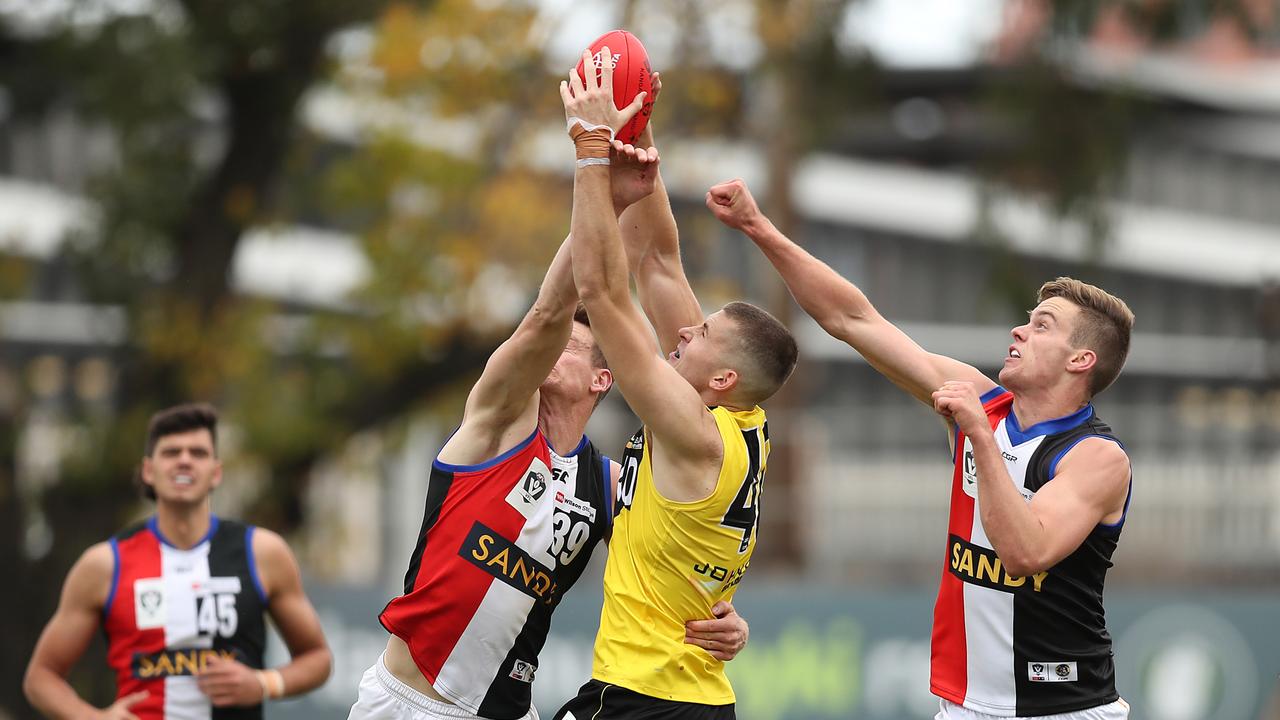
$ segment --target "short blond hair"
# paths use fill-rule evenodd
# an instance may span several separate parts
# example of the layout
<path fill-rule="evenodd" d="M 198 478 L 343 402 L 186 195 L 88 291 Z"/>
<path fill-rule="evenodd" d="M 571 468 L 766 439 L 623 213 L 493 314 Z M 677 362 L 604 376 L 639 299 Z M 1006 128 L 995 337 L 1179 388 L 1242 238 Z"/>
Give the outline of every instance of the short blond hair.
<path fill-rule="evenodd" d="M 1069 301 L 1082 309 L 1069 341 L 1075 346 L 1093 350 L 1097 358 L 1089 383 L 1089 396 L 1096 396 L 1112 384 L 1118 376 L 1127 358 L 1135 316 L 1123 300 L 1097 287 L 1069 277 L 1059 277 L 1042 285 L 1038 293 L 1038 303 L 1057 296 Z"/>

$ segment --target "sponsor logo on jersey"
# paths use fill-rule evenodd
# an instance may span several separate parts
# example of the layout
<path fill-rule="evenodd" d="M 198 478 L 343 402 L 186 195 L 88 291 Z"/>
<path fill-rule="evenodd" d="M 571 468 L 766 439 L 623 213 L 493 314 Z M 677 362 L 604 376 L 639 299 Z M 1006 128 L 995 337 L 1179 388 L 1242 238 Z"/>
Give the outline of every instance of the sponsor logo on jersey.
<path fill-rule="evenodd" d="M 189 676 L 198 674 L 204 670 L 210 658 L 215 656 L 225 660 L 240 661 L 235 651 L 225 650 L 187 648 L 183 649 L 165 650 L 155 653 L 135 653 L 132 662 L 132 676 L 143 681 L 175 676 Z"/>
<path fill-rule="evenodd" d="M 513 668 L 510 674 L 510 678 L 527 683 L 532 683 L 536 670 L 536 666 L 525 661 L 517 659 L 514 663 Z"/>
<path fill-rule="evenodd" d="M 703 590 L 705 594 L 721 594 L 740 583 L 750 565 L 750 559 L 747 562 L 732 570 L 724 566 L 720 566 L 709 563 L 701 563 L 693 565 L 693 571 L 699 575 L 710 579 L 702 580 L 697 580 L 695 586 Z"/>
<path fill-rule="evenodd" d="M 138 629 L 147 629 L 164 627 L 167 617 L 164 592 L 164 581 L 162 577 L 135 579 L 134 586 L 134 592 L 136 625 Z"/>
<path fill-rule="evenodd" d="M 1028 662 L 1028 677 L 1031 682 L 1078 682 L 1078 673 L 1077 662 L 1053 661 L 1055 662 Z"/>
<path fill-rule="evenodd" d="M 459 549 L 459 555 L 480 569 L 534 599 L 550 605 L 558 601 L 557 587 L 553 571 L 531 557 L 528 553 L 480 522 L 475 522 L 470 532 Z"/>
<path fill-rule="evenodd" d="M 1004 568 L 999 558 L 993 550 L 971 544 L 952 534 L 949 539 L 949 571 L 966 583 L 1012 593 L 1029 588 L 1034 592 L 1041 592 L 1043 584 L 1049 573 L 1045 571 L 1026 577 L 1011 576 Z"/>
<path fill-rule="evenodd" d="M 580 499 L 561 490 L 557 490 L 555 500 L 557 508 L 570 512 L 575 512 L 587 517 L 590 522 L 594 522 L 596 517 L 596 509 L 588 502 Z"/>

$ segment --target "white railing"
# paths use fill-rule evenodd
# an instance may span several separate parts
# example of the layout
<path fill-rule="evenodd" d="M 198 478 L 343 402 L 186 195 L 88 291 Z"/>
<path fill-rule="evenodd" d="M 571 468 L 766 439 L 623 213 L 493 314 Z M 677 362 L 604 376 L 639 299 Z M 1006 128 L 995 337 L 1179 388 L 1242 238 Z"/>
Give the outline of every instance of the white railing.
<path fill-rule="evenodd" d="M 1167 458 L 1134 457 L 1135 476 L 1130 511 L 1116 557 L 1118 573 L 1149 572 L 1263 570 L 1280 564 L 1280 455 L 1268 462 L 1197 459 L 1174 461 Z M 814 460 L 803 472 L 800 513 L 806 520 L 800 528 L 810 570 L 824 574 L 898 566 L 906 568 L 928 567 L 940 555 L 945 542 L 951 470 L 946 461 L 876 457 L 808 456 Z"/>

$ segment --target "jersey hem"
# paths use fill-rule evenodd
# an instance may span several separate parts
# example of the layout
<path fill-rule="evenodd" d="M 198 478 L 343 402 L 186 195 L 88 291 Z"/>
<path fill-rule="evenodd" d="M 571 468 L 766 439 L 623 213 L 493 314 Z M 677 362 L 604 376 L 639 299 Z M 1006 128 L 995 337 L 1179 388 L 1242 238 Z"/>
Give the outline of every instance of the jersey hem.
<path fill-rule="evenodd" d="M 712 698 L 700 697 L 696 698 L 680 693 L 676 693 L 632 681 L 623 682 L 616 679 L 607 679 L 593 672 L 591 678 L 600 682 L 621 687 L 657 700 L 698 705 L 720 706 L 736 704 L 736 696 L 732 691 L 726 696 L 720 696 Z"/>
<path fill-rule="evenodd" d="M 1014 706 L 998 705 L 987 703 L 951 693 L 931 685 L 931 691 L 937 696 L 962 706 L 968 709 L 1002 717 L 1030 717 L 1049 716 L 1092 709 L 1113 703 L 1120 698 L 1118 692 L 1113 692 L 1107 696 L 1065 704 L 1041 706 L 1028 706 L 1024 705 Z"/>
<path fill-rule="evenodd" d="M 397 626 L 380 615 L 378 619 L 381 626 L 391 634 L 403 641 L 408 649 L 415 666 L 432 687 L 444 697 L 458 707 L 478 715 L 479 705 L 474 705 L 466 701 L 457 693 L 451 690 L 437 679 L 432 679 L 432 674 L 422 667 L 407 633 L 400 631 Z"/>

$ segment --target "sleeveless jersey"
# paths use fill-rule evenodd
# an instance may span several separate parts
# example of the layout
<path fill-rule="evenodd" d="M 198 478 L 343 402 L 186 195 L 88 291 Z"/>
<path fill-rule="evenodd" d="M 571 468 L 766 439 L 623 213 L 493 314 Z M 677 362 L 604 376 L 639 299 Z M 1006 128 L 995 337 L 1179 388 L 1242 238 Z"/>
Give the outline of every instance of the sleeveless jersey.
<path fill-rule="evenodd" d="M 947 551 L 935 612 L 932 636 L 931 691 L 936 695 L 976 711 L 999 716 L 1036 716 L 1071 712 L 1114 702 L 1118 697 L 1115 686 L 1111 639 L 1104 623 L 1103 594 L 1105 576 L 1124 521 L 1096 526 L 1075 551 L 1046 571 L 1027 577 L 1009 576 L 983 530 L 976 485 L 986 479 L 978 477 L 970 440 L 957 432 Z M 1013 395 L 999 386 L 981 398 L 1011 478 L 1028 502 L 1045 484 L 1053 480 L 1059 460 L 1080 441 L 1098 436 L 1119 443 L 1089 405 L 1070 415 L 1021 429 L 1013 412 Z"/>
<path fill-rule="evenodd" d="M 721 706 L 736 701 L 722 663 L 704 650 L 684 643 L 686 620 L 711 618 L 711 608 L 718 600 L 731 600 L 748 567 L 756 542 L 757 521 L 769 447 L 768 430 L 764 411 L 757 406 L 750 411 L 734 412 L 722 407 L 711 408 L 725 449 L 716 488 L 709 497 L 693 502 L 676 502 L 661 496 L 653 482 L 650 440 L 644 427 L 627 442 L 618 493 L 618 509 L 605 572 L 603 609 L 594 651 L 593 678 L 660 699 Z"/>
<path fill-rule="evenodd" d="M 585 437 L 567 457 L 555 454 L 539 429 L 515 448 L 483 464 L 465 466 L 433 461 L 421 531 L 405 577 L 404 594 L 389 603 L 379 617 L 383 626 L 406 643 L 418 668 L 439 694 L 474 714 L 499 720 L 523 717 L 531 706 L 531 685 L 556 605 L 584 570 L 593 549 L 611 525 L 609 461 Z"/>
<path fill-rule="evenodd" d="M 116 675 L 117 698 L 145 689 L 150 695 L 129 710 L 141 720 L 261 720 L 263 706 L 215 708 L 198 687 L 195 676 L 212 656 L 234 659 L 252 668 L 262 668 L 266 634 L 263 613 L 267 603 L 251 550 L 254 527 L 212 516 L 209 534 L 189 550 L 178 549 L 162 536 L 153 517 L 113 537 L 109 543 L 115 557 L 113 579 L 103 611 L 108 663 Z"/>

